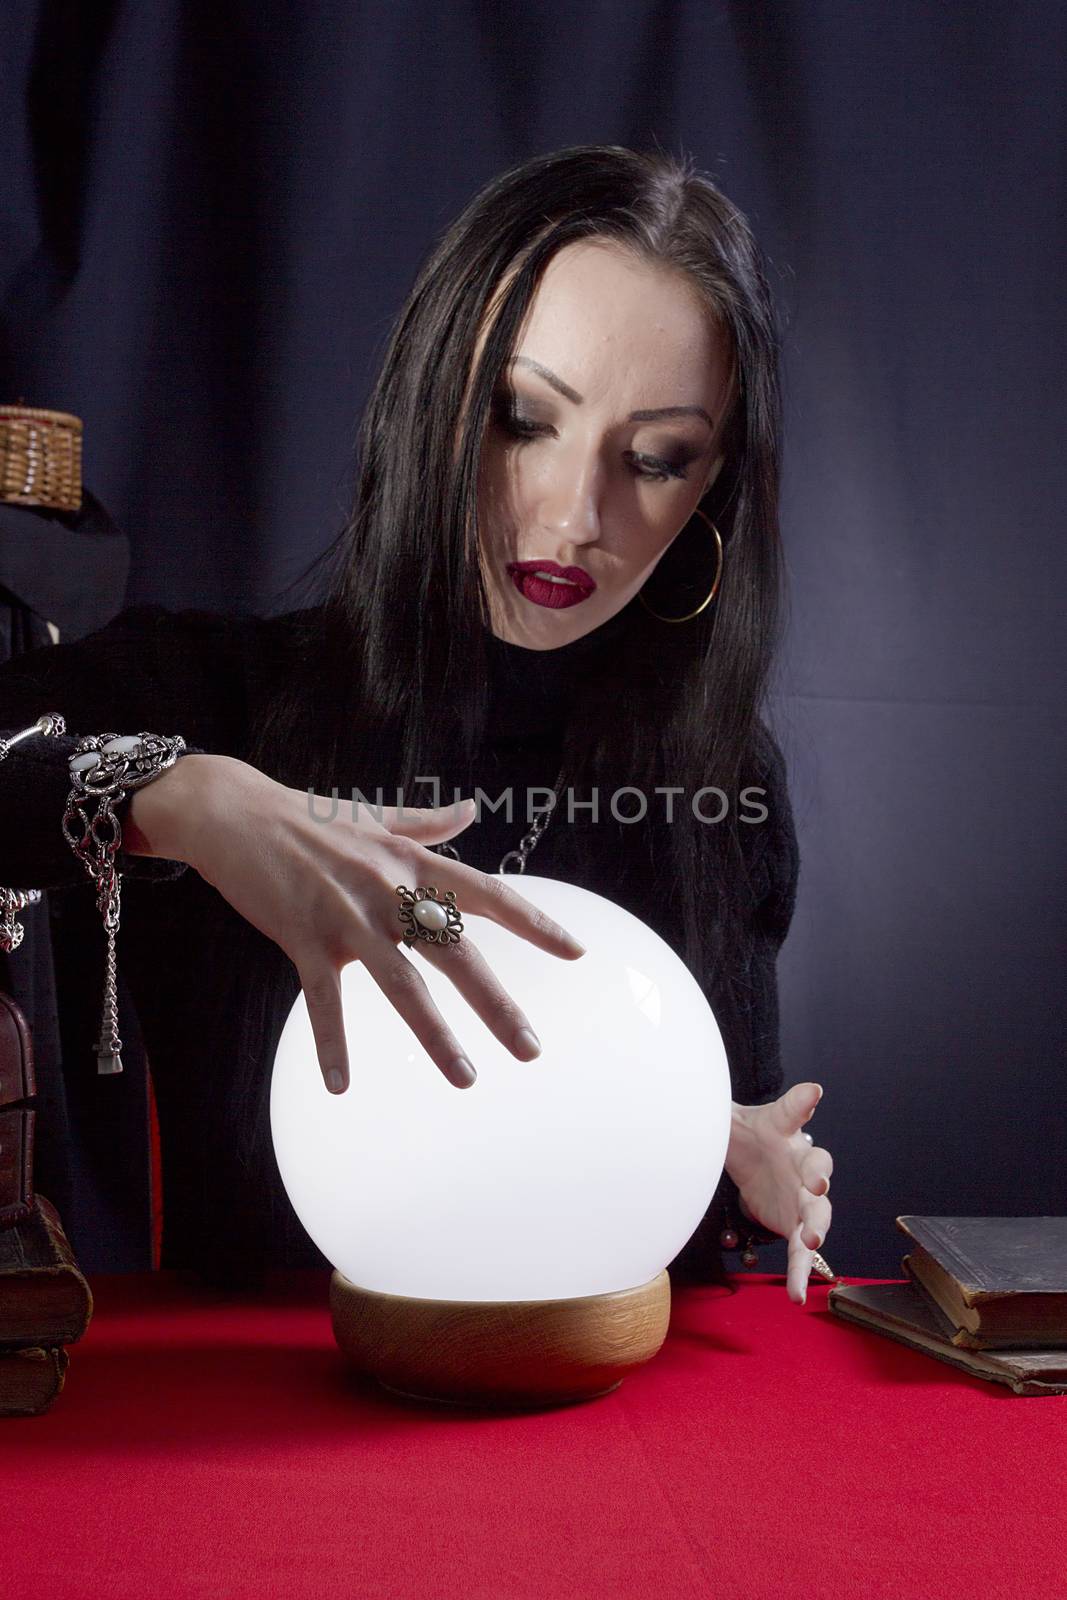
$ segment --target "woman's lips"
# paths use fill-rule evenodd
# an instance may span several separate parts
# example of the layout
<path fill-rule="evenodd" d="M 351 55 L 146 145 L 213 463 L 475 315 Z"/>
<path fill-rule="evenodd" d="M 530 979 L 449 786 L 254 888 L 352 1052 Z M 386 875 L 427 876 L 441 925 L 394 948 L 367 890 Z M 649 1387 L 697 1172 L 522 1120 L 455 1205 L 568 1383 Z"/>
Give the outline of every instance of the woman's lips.
<path fill-rule="evenodd" d="M 595 591 L 595 581 L 583 569 L 576 567 L 563 568 L 553 561 L 507 563 L 508 573 L 519 592 L 531 602 L 550 609 L 562 609 L 581 603 Z"/>

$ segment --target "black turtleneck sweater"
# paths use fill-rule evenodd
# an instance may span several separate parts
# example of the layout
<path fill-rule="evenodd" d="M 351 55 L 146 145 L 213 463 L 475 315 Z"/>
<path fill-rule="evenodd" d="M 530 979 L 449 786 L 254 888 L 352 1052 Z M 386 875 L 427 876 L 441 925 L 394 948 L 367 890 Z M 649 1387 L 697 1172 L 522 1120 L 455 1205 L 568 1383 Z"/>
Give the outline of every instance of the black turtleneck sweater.
<path fill-rule="evenodd" d="M 196 872 L 176 863 L 121 854 L 124 885 L 117 961 L 140 1023 L 158 1105 L 163 1169 L 163 1267 L 189 1267 L 222 1284 L 254 1281 L 263 1266 L 326 1265 L 287 1201 L 270 1145 L 267 1087 L 277 1039 L 299 987 L 295 971 L 279 947 L 252 928 Z M 80 929 L 89 964 L 102 975 L 104 935 L 87 878 L 59 827 L 69 786 L 66 764 L 77 737 L 102 731 L 182 733 L 191 749 L 245 758 L 258 710 L 291 667 L 297 612 L 270 618 L 138 605 L 81 640 L 42 647 L 0 666 L 0 738 L 19 730 L 48 710 L 65 715 L 67 736 L 25 740 L 0 761 L 0 884 L 46 888 Z M 473 759 L 442 772 L 441 804 L 480 788 L 493 800 L 510 785 L 515 807 L 512 818 L 489 808 L 451 841 L 463 862 L 490 873 L 527 830 L 527 787 L 552 788 L 559 772 L 565 720 L 577 681 L 615 647 L 625 626 L 622 612 L 584 638 L 551 650 L 528 649 L 487 635 L 489 706 L 486 737 Z M 709 993 L 726 1046 L 736 1101 L 767 1102 L 781 1094 L 775 961 L 793 910 L 798 862 L 784 773 L 776 751 L 761 861 L 764 891 L 752 918 L 741 983 Z M 724 1173 L 708 1214 L 670 1269 L 678 1281 L 722 1281 L 719 1230 L 737 1220 L 736 1189 Z M 669 898 L 649 867 L 630 878 L 627 905 L 679 949 L 681 932 L 664 921 Z M 86 1044 L 61 1070 L 94 1078 L 100 983 L 92 982 L 93 999 L 75 1023 Z M 527 870 L 553 877 L 566 817 L 557 812 L 535 847 Z M 253 1153 L 238 1153 L 234 1133 L 250 1093 L 260 1103 L 259 1137 Z M 607 860 L 583 885 L 612 898 L 616 879 Z"/>
<path fill-rule="evenodd" d="M 467 796 L 480 800 L 476 820 L 451 842 L 462 860 L 482 871 L 495 873 L 506 853 L 515 849 L 530 826 L 529 806 L 539 810 L 545 803 L 559 773 L 567 717 L 581 679 L 609 658 L 626 631 L 622 611 L 580 639 L 551 649 L 538 649 L 510 643 L 485 630 L 488 685 L 486 735 L 473 760 L 442 775 L 442 804 Z M 527 871 L 545 874 L 559 828 L 566 826 L 565 807 L 554 816 L 530 855 Z M 507 804 L 496 804 L 510 788 L 512 801 L 509 821 Z M 506 870 L 513 872 L 517 864 L 511 859 Z"/>

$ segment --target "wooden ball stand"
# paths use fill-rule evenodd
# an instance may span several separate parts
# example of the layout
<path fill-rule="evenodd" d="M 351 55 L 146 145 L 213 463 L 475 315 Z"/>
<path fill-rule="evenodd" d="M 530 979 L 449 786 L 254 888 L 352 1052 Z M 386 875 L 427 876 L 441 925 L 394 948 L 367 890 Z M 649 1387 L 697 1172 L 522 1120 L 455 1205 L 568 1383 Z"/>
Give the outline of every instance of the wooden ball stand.
<path fill-rule="evenodd" d="M 671 1295 L 667 1269 L 646 1284 L 627 1290 L 576 1298 L 510 1302 L 467 1302 L 421 1299 L 376 1292 L 359 1287 L 335 1269 L 330 1282 L 330 1307 L 335 1340 L 349 1362 L 389 1391 L 406 1397 L 447 1404 L 496 1408 L 538 1408 L 597 1398 L 615 1390 L 628 1372 L 648 1361 L 662 1346 L 669 1326 Z"/>

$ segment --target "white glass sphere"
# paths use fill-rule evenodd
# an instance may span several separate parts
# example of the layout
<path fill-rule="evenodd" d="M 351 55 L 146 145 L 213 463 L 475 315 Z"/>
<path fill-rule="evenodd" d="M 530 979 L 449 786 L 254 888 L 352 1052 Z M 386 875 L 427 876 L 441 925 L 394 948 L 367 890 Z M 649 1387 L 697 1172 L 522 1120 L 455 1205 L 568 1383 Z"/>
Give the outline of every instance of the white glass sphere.
<path fill-rule="evenodd" d="M 633 1289 L 656 1277 L 689 1239 L 710 1203 L 724 1167 L 730 1129 L 731 1085 L 723 1043 L 708 1001 L 685 963 L 653 929 L 613 902 L 565 881 L 509 874 L 509 886 L 575 934 L 587 949 L 577 960 L 555 957 L 487 918 L 460 911 L 465 933 L 530 1021 L 542 1044 L 541 1056 L 523 1063 L 499 1042 L 451 981 L 416 950 L 397 947 L 402 959 L 414 960 L 439 1009 L 479 1074 L 475 1085 L 461 1091 L 450 1084 L 359 961 L 342 969 L 342 986 L 351 1081 L 343 1095 L 330 1094 L 320 1073 L 306 1001 L 300 992 L 280 1036 L 271 1083 L 270 1124 L 281 1177 L 297 1215 L 323 1254 L 353 1284 L 372 1291 L 417 1298 L 488 1302 L 570 1298 Z"/>

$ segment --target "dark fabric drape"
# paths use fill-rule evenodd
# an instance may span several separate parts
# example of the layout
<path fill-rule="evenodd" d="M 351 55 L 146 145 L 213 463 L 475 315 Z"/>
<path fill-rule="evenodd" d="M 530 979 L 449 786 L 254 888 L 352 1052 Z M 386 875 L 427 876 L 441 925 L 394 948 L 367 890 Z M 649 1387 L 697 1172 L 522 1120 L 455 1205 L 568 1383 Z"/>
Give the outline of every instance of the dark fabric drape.
<path fill-rule="evenodd" d="M 87 475 L 131 539 L 127 601 L 285 610 L 278 588 L 336 533 L 348 499 L 354 427 L 391 319 L 431 238 L 487 178 L 532 154 L 583 141 L 688 151 L 746 211 L 765 247 L 783 318 L 787 407 L 783 518 L 793 601 L 774 718 L 789 760 L 803 863 L 798 913 L 781 962 L 786 1082 L 815 1078 L 827 1089 L 811 1130 L 835 1152 L 834 1229 L 826 1254 L 838 1271 L 893 1276 L 900 1265 L 896 1213 L 1064 1211 L 1064 864 L 1063 445 L 1066 7 L 1041 0 L 977 7 L 783 0 L 693 3 L 368 5 L 38 4 L 6 18 L 0 99 L 5 126 L 0 396 L 75 411 L 85 419 Z"/>
<path fill-rule="evenodd" d="M 35 1127 L 35 1185 L 67 1216 L 71 1212 L 73 1195 L 70 1165 L 71 1131 L 62 1072 L 54 963 L 47 899 L 26 908 L 18 917 L 25 931 L 17 952 L 0 951 L 0 989 L 15 999 L 29 1022 L 33 1042 L 38 1114 Z M 0 586 L 0 662 L 52 642 L 46 625 L 8 586 Z M 36 887 L 31 884 L 11 884 L 15 888 Z"/>
<path fill-rule="evenodd" d="M 16 952 L 0 952 L 0 989 L 14 997 L 27 1017 L 32 1034 L 37 1090 L 34 1151 L 34 1187 L 56 1205 L 78 1256 L 135 1268 L 151 1266 L 150 1170 L 147 1141 L 147 1067 L 138 1018 L 120 971 L 118 1005 L 125 1072 L 107 1080 L 97 1078 L 93 1050 L 102 999 L 104 936 L 88 879 L 78 894 L 50 893 L 18 915 L 26 932 Z M 51 624 L 61 639 L 76 638 L 101 626 L 121 605 L 129 562 L 129 542 L 88 488 L 77 513 L 0 502 L 0 662 L 52 645 Z M 39 712 L 65 710 L 59 705 L 40 705 Z M 8 725 L 0 696 L 0 727 Z"/>

